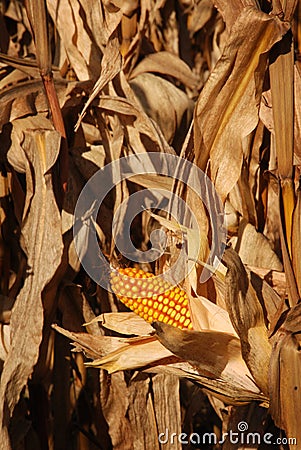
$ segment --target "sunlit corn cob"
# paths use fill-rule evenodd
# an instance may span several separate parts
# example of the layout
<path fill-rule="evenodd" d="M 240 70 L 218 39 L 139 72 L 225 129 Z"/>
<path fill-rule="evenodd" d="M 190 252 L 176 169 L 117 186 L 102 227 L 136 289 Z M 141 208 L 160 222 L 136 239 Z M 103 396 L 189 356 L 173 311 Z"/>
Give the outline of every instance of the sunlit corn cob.
<path fill-rule="evenodd" d="M 126 268 L 112 271 L 111 278 L 111 286 L 118 299 L 130 309 L 148 322 L 158 321 L 166 323 L 182 329 L 192 329 L 192 324 L 190 318 L 190 312 L 188 308 L 188 299 L 185 291 L 178 287 L 173 287 L 169 282 L 165 281 L 160 277 L 156 277 L 152 274 L 135 268 Z"/>

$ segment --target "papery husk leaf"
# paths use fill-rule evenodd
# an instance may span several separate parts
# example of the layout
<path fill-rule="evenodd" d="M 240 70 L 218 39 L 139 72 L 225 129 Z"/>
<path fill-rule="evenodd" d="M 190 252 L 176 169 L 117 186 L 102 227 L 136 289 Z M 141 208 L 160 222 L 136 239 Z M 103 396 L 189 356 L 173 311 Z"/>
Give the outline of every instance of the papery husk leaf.
<path fill-rule="evenodd" d="M 105 328 L 115 331 L 121 334 L 128 335 L 138 335 L 140 336 L 147 335 L 153 332 L 152 326 L 138 315 L 132 312 L 119 312 L 117 313 L 105 313 L 98 316 L 94 318 L 91 322 L 84 324 L 86 326 L 98 322 Z"/>
<path fill-rule="evenodd" d="M 92 361 L 94 362 L 87 363 L 88 366 L 101 368 L 107 370 L 109 373 L 113 373 L 122 370 L 138 369 L 145 366 L 161 360 L 165 360 L 169 358 L 173 358 L 173 354 L 163 346 L 161 344 L 155 337 L 149 337 L 145 338 L 136 338 L 123 341 L 125 345 L 118 350 L 108 353 L 105 357 Z"/>
<path fill-rule="evenodd" d="M 268 373 L 268 369 L 271 353 L 271 345 L 268 338 L 268 331 L 266 325 L 262 306 L 255 290 L 252 284 L 252 280 L 248 276 L 242 263 L 236 252 L 231 249 L 225 251 L 223 262 L 224 261 L 228 268 L 225 282 L 226 288 L 225 302 L 233 325 L 240 338 L 242 355 L 257 384 L 263 393 L 267 394 L 269 390 Z"/>
<path fill-rule="evenodd" d="M 19 399 L 21 392 L 33 370 L 38 360 L 43 328 L 44 316 L 42 301 L 42 292 L 52 278 L 60 263 L 63 251 L 60 216 L 53 191 L 51 174 L 50 170 L 54 164 L 58 156 L 60 144 L 60 135 L 52 127 L 48 120 L 39 116 L 34 118 L 22 119 L 14 123 L 12 135 L 12 145 L 8 154 L 8 158 L 12 166 L 25 172 L 27 186 L 21 231 L 21 245 L 27 257 L 27 274 L 22 289 L 17 297 L 12 312 L 10 324 L 11 328 L 11 345 L 4 366 L 1 379 L 0 400 L 1 408 L 1 441 L 5 449 L 9 448 L 7 429 L 9 419 Z"/>
<path fill-rule="evenodd" d="M 229 333 L 214 331 L 198 331 L 182 330 L 160 322 L 154 322 L 153 325 L 156 331 L 156 335 L 161 343 L 175 355 L 179 358 L 189 362 L 198 372 L 201 375 L 217 381 L 218 380 L 222 383 L 226 383 L 254 393 L 259 393 L 260 391 L 253 380 L 251 375 L 241 355 L 240 339 Z"/>
<path fill-rule="evenodd" d="M 92 335 L 88 333 L 82 332 L 83 333 L 69 331 L 61 327 L 56 324 L 52 324 L 52 328 L 56 331 L 68 338 L 73 344 L 75 351 L 81 351 L 90 358 L 95 359 L 124 347 L 124 341 L 119 338 L 99 335 Z"/>
<path fill-rule="evenodd" d="M 213 303 L 204 297 L 195 297 L 189 296 L 189 308 L 191 312 L 191 318 L 194 330 L 206 330 L 219 331 L 231 334 L 238 337 L 236 332 L 230 320 L 228 312 L 224 309 Z"/>
<path fill-rule="evenodd" d="M 194 137 L 196 162 L 201 169 L 205 170 L 210 156 L 212 179 L 218 192 L 224 200 L 240 177 L 243 157 L 242 139 L 252 132 L 258 123 L 258 110 L 264 74 L 266 67 L 267 52 L 274 43 L 278 41 L 288 28 L 288 24 L 281 23 L 278 18 L 273 18 L 259 11 L 253 7 L 245 7 L 232 27 L 229 41 L 224 49 L 223 54 L 213 70 L 202 91 L 195 110 L 195 128 Z"/>

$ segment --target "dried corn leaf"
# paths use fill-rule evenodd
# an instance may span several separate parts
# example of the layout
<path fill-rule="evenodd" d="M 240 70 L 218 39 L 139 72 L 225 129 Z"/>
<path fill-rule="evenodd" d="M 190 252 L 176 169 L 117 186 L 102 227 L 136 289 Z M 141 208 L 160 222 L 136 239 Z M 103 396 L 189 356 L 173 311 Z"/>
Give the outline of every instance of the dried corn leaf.
<path fill-rule="evenodd" d="M 133 450 L 133 443 L 134 439 L 127 415 L 129 406 L 129 395 L 126 382 L 123 373 L 117 373 L 110 375 L 106 374 L 103 370 L 100 373 L 100 384 L 102 387 L 100 394 L 100 401 L 103 413 L 109 428 L 109 432 L 114 450 Z"/>
<path fill-rule="evenodd" d="M 191 4 L 188 7 L 188 25 L 187 23 L 188 28 L 191 33 L 195 33 L 199 30 L 203 28 L 206 24 L 212 17 L 214 10 L 214 6 L 212 0 L 203 0 L 197 3 L 195 2 L 187 2 Z"/>
<path fill-rule="evenodd" d="M 231 29 L 231 33 L 222 55 L 201 92 L 195 111 L 195 124 L 194 137 L 196 161 L 200 168 L 204 170 L 210 157 L 212 178 L 218 192 L 224 200 L 236 183 L 240 176 L 243 158 L 242 140 L 252 132 L 258 123 L 258 111 L 263 79 L 266 67 L 267 53 L 271 46 L 280 39 L 287 29 L 287 24 L 281 23 L 278 18 L 273 18 L 250 6 L 244 8 Z"/>
<path fill-rule="evenodd" d="M 35 60 L 31 60 L 29 59 L 25 60 L 20 58 L 18 58 L 1 53 L 0 54 L 0 62 L 7 64 L 7 65 L 15 68 L 27 75 L 33 78 L 40 78 L 40 74 L 39 69 Z M 52 69 L 53 73 L 56 78 L 60 78 L 60 74 L 59 73 L 58 68 L 53 67 Z"/>
<path fill-rule="evenodd" d="M 159 125 L 167 141 L 171 143 L 176 136 L 177 141 L 183 141 L 184 137 L 189 125 L 192 116 L 194 104 L 192 100 L 189 99 L 185 93 L 168 81 L 150 73 L 143 73 L 136 76 L 130 81 L 130 85 L 147 115 Z M 177 142 L 177 149 L 179 146 L 179 142 Z"/>
<path fill-rule="evenodd" d="M 93 12 L 95 14 L 100 10 L 91 2 L 82 2 L 82 4 L 74 0 L 70 2 L 65 0 L 61 1 L 51 0 L 47 0 L 47 6 L 48 10 L 55 24 L 69 59 L 76 74 L 79 80 L 96 79 L 99 75 L 100 71 L 101 51 L 95 42 L 84 18 L 93 16 Z M 80 14 L 81 8 L 84 8 L 85 15 Z M 65 18 L 69 18 L 68 22 Z"/>
<path fill-rule="evenodd" d="M 230 31 L 236 21 L 238 17 L 246 6 L 255 6 L 256 4 L 254 0 L 245 1 L 239 0 L 229 0 L 231 1 L 223 0 L 214 0 L 213 3 L 218 10 L 222 16 L 225 23 L 227 27 Z"/>
<path fill-rule="evenodd" d="M 131 80 L 141 74 L 146 73 L 153 72 L 171 76 L 177 79 L 187 86 L 192 89 L 196 87 L 197 79 L 189 67 L 185 62 L 175 55 L 166 51 L 162 51 L 148 55 L 134 68 L 131 74 L 130 79 Z"/>
<path fill-rule="evenodd" d="M 16 85 L 1 91 L 0 96 L 0 100 L 2 107 L 0 111 L 0 130 L 7 123 L 19 118 L 39 113 L 48 112 L 48 103 L 44 91 L 42 82 L 37 80 L 30 80 Z M 82 98 L 75 94 L 77 89 L 82 93 L 83 91 L 90 83 L 86 84 L 86 83 L 81 84 L 76 82 L 69 83 L 64 80 L 58 80 L 54 82 L 60 103 L 63 106 L 67 100 L 71 108 L 74 107 L 82 103 Z"/>
<path fill-rule="evenodd" d="M 300 418 L 301 412 L 301 385 L 300 381 L 301 361 L 301 355 L 300 351 L 301 345 L 301 330 L 300 321 L 301 305 L 299 304 L 289 312 L 283 324 L 276 334 L 274 340 L 274 344 L 271 358 L 269 378 L 270 382 L 270 412 L 277 426 L 284 429 L 288 437 L 295 438 L 297 443 L 301 440 Z M 292 444 L 292 448 L 296 447 Z"/>
<path fill-rule="evenodd" d="M 275 252 L 273 251 L 267 238 L 261 233 L 257 232 L 254 226 L 244 220 L 242 220 L 239 225 L 237 237 L 233 237 L 230 241 L 233 247 L 240 257 L 243 263 L 248 265 L 272 270 L 281 271 L 283 270 L 283 266 Z"/>
<path fill-rule="evenodd" d="M 266 395 L 269 391 L 268 382 L 268 369 L 271 353 L 271 345 L 268 338 L 268 332 L 265 321 L 262 305 L 255 289 L 252 284 L 252 279 L 249 278 L 239 257 L 231 248 L 224 253 L 224 261 L 228 268 L 225 282 L 226 286 L 226 294 L 225 299 L 227 308 L 233 325 L 240 338 L 242 355 L 257 384 Z"/>
<path fill-rule="evenodd" d="M 87 102 L 84 107 L 81 113 L 78 121 L 76 125 L 76 131 L 79 126 L 81 121 L 85 114 L 89 106 L 98 95 L 109 82 L 121 71 L 122 65 L 122 60 L 119 49 L 119 44 L 117 36 L 114 35 L 110 38 L 106 47 L 104 51 L 103 56 L 101 62 L 101 72 L 99 77 L 95 84 Z"/>
<path fill-rule="evenodd" d="M 12 330 L 11 339 L 11 345 L 4 366 L 1 379 L 0 401 L 1 407 L 1 440 L 4 449 L 10 449 L 7 431 L 8 421 L 8 416 L 12 414 L 21 392 L 33 370 L 39 355 L 39 348 L 42 340 L 43 318 L 42 292 L 55 273 L 61 261 L 63 248 L 60 217 L 53 191 L 50 170 L 58 157 L 60 140 L 60 135 L 52 129 L 49 121 L 41 117 L 22 119 L 14 123 L 12 138 L 12 146 L 9 151 L 8 158 L 13 167 L 25 173 L 27 187 L 21 232 L 22 236 L 21 244 L 27 257 L 28 269 L 24 284 L 16 300 L 12 313 L 10 325 Z"/>
<path fill-rule="evenodd" d="M 56 330 L 68 337 L 76 343 L 76 350 L 81 350 L 92 356 L 94 360 L 88 366 L 106 369 L 110 374 L 121 370 L 134 369 L 140 369 L 154 373 L 169 373 L 177 376 L 194 380 L 220 398 L 231 404 L 240 404 L 254 400 L 266 401 L 266 397 L 260 393 L 241 357 L 239 340 L 235 336 L 220 332 L 196 332 L 192 335 L 183 335 L 181 330 L 156 322 L 156 327 L 165 327 L 166 335 L 160 332 L 160 339 L 162 339 L 163 345 L 154 337 L 142 337 L 127 339 L 104 336 L 93 341 L 80 333 L 72 333 L 55 326 Z M 100 359 L 94 359 L 100 348 L 100 353 L 108 353 Z M 180 362 L 189 358 L 192 359 L 188 362 Z M 170 351 L 164 346 L 170 346 Z"/>
<path fill-rule="evenodd" d="M 179 386 L 179 382 L 178 377 L 162 374 L 155 375 L 150 378 L 144 374 L 139 374 L 131 380 L 129 389 L 130 397 L 129 415 L 133 428 L 138 431 L 135 433 L 134 450 L 139 450 L 142 448 L 148 448 L 154 450 L 160 450 L 161 446 L 158 439 L 159 432 L 163 432 L 167 429 L 179 434 L 181 433 L 181 424 Z M 181 450 L 181 445 L 177 440 L 174 443 L 168 442 L 163 446 L 168 450 Z M 145 438 L 145 429 L 150 430 Z M 145 398 L 147 398 L 147 403 L 145 408 Z M 173 395 L 169 395 L 172 391 Z"/>
<path fill-rule="evenodd" d="M 0 348 L 0 368 L 1 372 L 3 368 L 3 363 L 5 360 L 7 356 L 9 350 L 10 344 L 10 325 L 1 323 L 0 326 L 1 333 Z"/>
<path fill-rule="evenodd" d="M 153 146 L 147 150 L 151 151 L 164 151 L 169 148 L 169 153 L 174 153 L 167 143 L 161 131 L 149 117 L 141 110 L 137 106 L 127 99 L 120 97 L 102 95 L 99 99 L 95 99 L 93 103 L 102 110 L 105 110 L 109 115 L 118 114 L 122 124 L 127 129 L 129 136 L 129 143 L 136 153 L 145 152 L 146 149 L 140 138 L 140 134 L 145 135 L 150 138 L 151 142 L 148 143 L 149 148 L 152 141 Z M 135 130 L 135 134 L 131 132 Z"/>
<path fill-rule="evenodd" d="M 258 401 L 263 402 L 264 406 L 268 407 L 268 400 L 266 396 L 258 392 L 252 392 L 248 389 L 244 389 L 237 385 L 229 384 L 224 381 L 209 378 L 200 374 L 198 369 L 185 362 L 174 362 L 170 361 L 168 364 L 162 365 L 156 365 L 143 369 L 144 372 L 151 373 L 163 373 L 176 375 L 180 378 L 188 379 L 200 385 L 206 392 L 220 400 L 224 403 L 237 406 L 252 402 L 253 401 Z"/>

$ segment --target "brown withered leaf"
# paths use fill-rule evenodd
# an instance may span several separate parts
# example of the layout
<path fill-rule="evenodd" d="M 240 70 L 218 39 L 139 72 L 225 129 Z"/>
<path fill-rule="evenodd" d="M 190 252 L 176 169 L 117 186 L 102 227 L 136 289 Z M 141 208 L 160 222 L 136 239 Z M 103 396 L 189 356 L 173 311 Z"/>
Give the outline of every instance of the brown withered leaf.
<path fill-rule="evenodd" d="M 107 113 L 112 115 L 117 114 L 120 118 L 122 125 L 126 128 L 129 135 L 129 143 L 137 153 L 145 152 L 146 149 L 140 138 L 140 134 L 148 136 L 155 147 L 150 150 L 158 151 L 161 150 L 163 151 L 169 149 L 169 153 L 174 153 L 166 141 L 160 129 L 138 106 L 127 99 L 120 97 L 102 95 L 102 96 L 94 100 L 93 104 L 98 106 L 101 110 L 105 110 Z M 148 146 L 151 146 L 150 142 L 148 142 Z"/>
<path fill-rule="evenodd" d="M 23 59 L 14 57 L 1 53 L 0 54 L 0 59 L 1 63 L 4 63 L 16 69 L 33 78 L 40 78 L 40 74 L 39 69 L 35 60 L 27 59 Z M 56 78 L 60 78 L 60 74 L 59 73 L 58 68 L 52 67 L 53 74 Z"/>
<path fill-rule="evenodd" d="M 192 100 L 189 99 L 185 93 L 168 81 L 150 73 L 143 73 L 136 76 L 130 81 L 130 85 L 137 97 L 147 115 L 154 120 L 160 127 L 167 141 L 171 144 L 176 134 L 177 136 L 177 141 L 183 141 L 185 135 L 190 121 L 192 117 L 194 104 Z"/>
<path fill-rule="evenodd" d="M 16 170 L 20 170 L 25 173 L 27 187 L 21 232 L 21 244 L 27 257 L 27 275 L 22 288 L 16 299 L 11 318 L 11 345 L 4 366 L 1 379 L 0 399 L 1 409 L 1 441 L 5 450 L 10 448 L 7 430 L 9 419 L 19 399 L 20 394 L 38 359 L 40 343 L 42 339 L 43 319 L 42 291 L 53 276 L 60 263 L 63 249 L 60 216 L 54 196 L 50 170 L 58 157 L 60 141 L 60 136 L 52 127 L 49 121 L 42 117 L 20 119 L 13 124 L 12 145 L 8 154 L 9 161 Z"/>
<path fill-rule="evenodd" d="M 197 3 L 193 2 L 189 2 L 191 3 L 188 8 L 188 21 L 187 25 L 190 33 L 195 33 L 206 25 L 206 24 L 211 18 L 213 14 L 214 8 L 213 2 L 210 0 L 204 0 Z"/>
<path fill-rule="evenodd" d="M 231 29 L 229 39 L 220 58 L 205 85 L 199 97 L 195 112 L 194 138 L 196 162 L 202 170 L 205 170 L 210 157 L 212 179 L 218 192 L 224 200 L 240 177 L 243 158 L 242 140 L 252 132 L 258 123 L 258 111 L 264 75 L 266 69 L 267 53 L 273 44 L 278 41 L 288 28 L 288 24 L 281 23 L 279 19 L 271 17 L 259 11 L 254 7 L 245 7 L 240 14 Z"/>
<path fill-rule="evenodd" d="M 259 390 L 256 386 L 257 391 L 251 391 L 247 388 L 245 389 L 237 385 L 227 383 L 218 379 L 209 378 L 209 377 L 201 375 L 199 370 L 187 362 L 176 362 L 170 360 L 163 365 L 159 364 L 144 368 L 143 371 L 147 373 L 160 373 L 173 374 L 180 378 L 188 379 L 198 384 L 207 393 L 226 404 L 238 406 L 239 405 L 243 405 L 255 401 L 263 402 L 264 407 L 268 407 L 268 400 L 266 396 L 259 392 Z"/>
<path fill-rule="evenodd" d="M 30 115 L 34 115 L 38 113 L 48 112 L 49 107 L 47 101 L 44 91 L 42 81 L 36 80 L 29 80 L 2 90 L 0 93 L 0 101 L 2 106 L 0 112 L 0 129 L 2 129 L 3 125 L 16 119 Z M 82 97 L 77 94 L 82 93 L 91 83 L 83 83 L 71 82 L 69 83 L 65 80 L 59 79 L 61 80 L 55 80 L 55 85 L 59 100 L 61 105 L 65 105 L 68 101 L 68 106 L 73 107 L 82 103 Z M 76 93 L 74 92 L 78 89 L 80 90 Z"/>
<path fill-rule="evenodd" d="M 93 88 L 88 100 L 85 105 L 81 113 L 78 121 L 76 125 L 76 131 L 89 106 L 102 90 L 120 71 L 122 67 L 122 60 L 121 55 L 119 49 L 119 44 L 117 35 L 113 35 L 109 40 L 107 45 L 104 50 L 103 57 L 101 61 L 101 73 Z"/>
<path fill-rule="evenodd" d="M 301 412 L 301 385 L 300 381 L 301 361 L 301 328 L 300 324 L 301 304 L 297 304 L 287 315 L 286 319 L 275 335 L 271 359 L 269 376 L 270 386 L 270 412 L 277 426 L 285 430 L 288 437 L 295 438 L 297 443 L 301 440 L 300 418 Z M 295 449 L 295 444 L 290 447 Z"/>
<path fill-rule="evenodd" d="M 252 266 L 269 269 L 271 270 L 282 271 L 283 267 L 281 262 L 276 254 L 272 249 L 268 239 L 261 233 L 256 231 L 255 227 L 252 224 L 248 223 L 244 220 L 242 220 L 239 225 L 238 232 L 238 236 L 231 238 L 231 244 L 240 257 L 243 263 Z"/>
<path fill-rule="evenodd" d="M 47 8 L 55 24 L 66 52 L 69 60 L 79 80 L 95 79 L 99 76 L 100 70 L 101 51 L 93 38 L 92 31 L 88 29 L 85 17 L 95 14 L 100 10 L 91 2 L 84 5 L 77 2 L 47 0 Z M 85 15 L 80 14 L 80 8 L 85 8 Z M 94 5 L 94 12 L 92 9 Z"/>
<path fill-rule="evenodd" d="M 166 51 L 149 54 L 134 68 L 130 76 L 130 80 L 142 74 L 151 72 L 158 73 L 171 76 L 182 82 L 185 85 L 191 88 L 195 88 L 197 83 L 197 79 L 187 64 L 177 56 Z"/>
<path fill-rule="evenodd" d="M 225 281 L 226 289 L 225 302 L 233 325 L 240 338 L 242 355 L 257 384 L 266 395 L 269 391 L 268 382 L 268 369 L 271 353 L 271 345 L 268 338 L 268 334 L 262 305 L 250 278 L 247 273 L 237 253 L 233 249 L 229 249 L 225 252 L 223 260 L 228 269 Z"/>
<path fill-rule="evenodd" d="M 246 0 L 248 1 L 240 0 L 233 0 L 229 1 L 225 0 L 214 0 L 213 3 L 218 10 L 222 16 L 224 21 L 229 29 L 231 29 L 238 17 L 241 12 L 246 5 L 253 6 L 256 4 L 254 0 Z"/>

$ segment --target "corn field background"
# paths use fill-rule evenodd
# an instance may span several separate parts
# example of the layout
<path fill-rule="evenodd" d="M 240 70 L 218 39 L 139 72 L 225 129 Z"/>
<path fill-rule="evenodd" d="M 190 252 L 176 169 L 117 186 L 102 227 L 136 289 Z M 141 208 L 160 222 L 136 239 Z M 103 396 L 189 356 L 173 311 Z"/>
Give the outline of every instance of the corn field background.
<path fill-rule="evenodd" d="M 1 331 L 0 350 L 0 450 L 62 450 L 269 449 L 301 449 L 301 200 L 300 177 L 301 153 L 301 5 L 299 1 L 265 0 L 0 0 L 0 177 L 1 199 L 0 269 L 1 273 L 0 312 Z M 117 277 L 122 268 L 134 267 L 158 275 L 173 267 L 183 248 L 188 249 L 188 257 L 181 260 L 176 275 L 182 279 L 180 286 L 187 297 L 192 329 L 181 330 L 153 317 L 147 322 L 123 305 L 121 292 L 106 290 L 101 286 L 111 278 L 99 260 L 92 261 L 100 283 L 87 273 L 79 256 L 88 250 L 91 229 L 97 237 L 97 248 Z M 83 187 L 101 169 L 131 155 L 148 164 L 153 153 L 164 159 L 174 154 L 203 171 L 211 181 L 225 210 L 224 252 L 217 265 L 208 259 L 213 245 L 214 224 L 210 219 L 217 205 L 213 199 L 207 209 L 196 191 L 173 177 L 152 173 L 142 175 L 134 170 L 130 179 L 121 179 L 106 196 L 92 222 L 91 215 L 77 217 L 74 210 Z M 161 230 L 168 244 L 155 262 L 134 263 L 117 249 L 112 228 L 115 217 L 120 228 L 125 224 L 119 207 L 134 194 L 142 192 L 159 188 L 178 196 L 193 211 L 200 234 L 196 235 L 191 222 L 177 223 L 170 213 L 150 208 L 136 215 L 129 230 L 134 247 L 144 252 L 151 248 L 151 232 Z M 167 430 L 179 437 L 181 433 L 195 438 L 184 443 L 178 437 L 163 444 L 157 437 Z M 259 434 L 260 442 L 243 442 L 242 431 Z M 231 431 L 239 432 L 239 443 L 222 437 Z M 217 441 L 202 441 L 204 434 L 213 433 Z M 273 445 L 262 438 L 271 433 Z M 200 282 L 206 270 L 211 276 Z M 72 230 L 77 223 L 78 237 Z"/>

